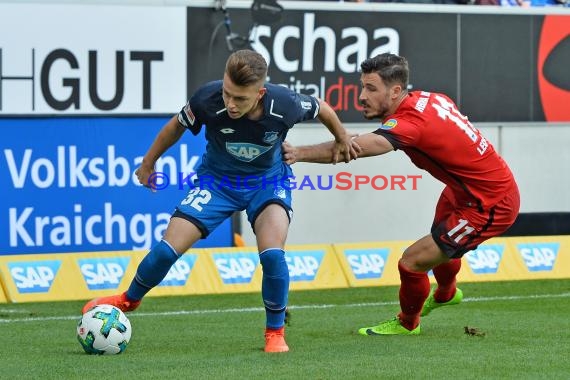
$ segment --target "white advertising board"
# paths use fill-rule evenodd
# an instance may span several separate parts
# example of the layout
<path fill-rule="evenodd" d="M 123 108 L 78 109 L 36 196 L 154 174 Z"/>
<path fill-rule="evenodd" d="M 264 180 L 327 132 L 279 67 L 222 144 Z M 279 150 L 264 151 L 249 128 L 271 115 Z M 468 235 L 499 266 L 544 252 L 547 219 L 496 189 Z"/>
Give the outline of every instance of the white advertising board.
<path fill-rule="evenodd" d="M 186 7 L 120 6 L 114 5 L 0 4 L 0 115 L 39 114 L 109 114 L 174 113 L 186 102 Z"/>

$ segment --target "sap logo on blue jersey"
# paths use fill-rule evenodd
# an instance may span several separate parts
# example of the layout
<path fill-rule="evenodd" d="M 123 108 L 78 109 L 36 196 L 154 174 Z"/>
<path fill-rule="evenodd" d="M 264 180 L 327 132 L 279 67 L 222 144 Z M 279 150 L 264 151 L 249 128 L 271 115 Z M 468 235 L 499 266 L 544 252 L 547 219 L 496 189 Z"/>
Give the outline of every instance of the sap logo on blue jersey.
<path fill-rule="evenodd" d="M 234 143 L 226 142 L 226 150 L 232 155 L 241 161 L 247 162 L 251 162 L 259 156 L 268 151 L 273 147 L 269 146 L 262 146 L 254 144 L 248 143 Z"/>
<path fill-rule="evenodd" d="M 496 273 L 503 256 L 504 249 L 504 245 L 500 244 L 488 244 L 486 245 L 481 245 L 476 249 L 469 252 L 465 255 L 469 266 L 474 274 L 489 274 Z"/>
<path fill-rule="evenodd" d="M 238 253 L 236 254 L 213 254 L 214 261 L 220 276 L 224 284 L 239 284 L 250 283 L 253 275 L 259 262 L 259 258 L 257 253 Z"/>
<path fill-rule="evenodd" d="M 48 261 L 38 261 L 16 262 L 9 262 L 8 267 L 12 278 L 17 288 L 19 293 L 45 293 L 49 291 L 61 264 L 61 260 L 52 260 Z"/>
<path fill-rule="evenodd" d="M 344 252 L 346 258 L 356 279 L 362 279 L 381 278 L 389 253 L 389 249 L 383 248 L 377 249 L 346 249 Z"/>
<path fill-rule="evenodd" d="M 130 260 L 130 257 L 114 257 L 112 258 L 99 258 L 79 259 L 78 261 L 80 269 L 89 290 L 110 289 L 117 289 L 124 275 Z"/>
<path fill-rule="evenodd" d="M 294 282 L 299 281 L 313 281 L 320 267 L 325 252 L 321 250 L 316 250 L 314 251 L 304 251 L 288 252 L 285 259 L 288 265 L 290 281 Z"/>
<path fill-rule="evenodd" d="M 558 243 L 529 243 L 525 244 L 517 244 L 517 247 L 529 271 L 533 272 L 538 271 L 552 271 L 558 252 L 560 244 Z"/>
<path fill-rule="evenodd" d="M 198 255 L 194 254 L 185 254 L 180 257 L 170 269 L 164 279 L 160 282 L 158 286 L 182 286 L 186 285 L 187 281 L 197 259 L 198 259 Z"/>

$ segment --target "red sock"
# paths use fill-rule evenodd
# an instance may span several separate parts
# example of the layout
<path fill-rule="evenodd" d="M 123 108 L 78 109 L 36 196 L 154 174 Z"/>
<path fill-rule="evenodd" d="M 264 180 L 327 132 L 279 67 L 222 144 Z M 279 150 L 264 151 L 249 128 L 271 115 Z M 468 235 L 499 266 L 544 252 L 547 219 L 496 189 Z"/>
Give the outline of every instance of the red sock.
<path fill-rule="evenodd" d="M 409 270 L 399 262 L 398 265 L 398 269 L 400 273 L 401 284 L 399 294 L 401 312 L 398 316 L 403 326 L 411 331 L 418 326 L 420 321 L 420 314 L 424 303 L 430 292 L 430 285 L 427 273 L 423 272 L 414 272 Z"/>
<path fill-rule="evenodd" d="M 434 293 L 434 297 L 437 302 L 441 303 L 449 301 L 455 295 L 456 289 L 456 276 L 461 267 L 461 259 L 453 259 L 448 262 L 441 264 L 433 268 L 433 272 L 438 285 L 436 290 Z"/>

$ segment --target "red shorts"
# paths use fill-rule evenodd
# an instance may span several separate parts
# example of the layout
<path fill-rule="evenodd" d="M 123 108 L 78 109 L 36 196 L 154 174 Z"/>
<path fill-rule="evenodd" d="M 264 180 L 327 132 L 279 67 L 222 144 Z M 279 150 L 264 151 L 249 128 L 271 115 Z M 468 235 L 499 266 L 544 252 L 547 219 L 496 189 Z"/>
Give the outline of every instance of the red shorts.
<path fill-rule="evenodd" d="M 492 237 L 496 237 L 508 229 L 514 222 L 518 214 L 520 205 L 520 197 L 518 188 L 514 187 L 512 191 L 506 193 L 504 198 L 492 207 L 481 210 L 475 206 L 468 206 L 463 203 L 456 202 L 453 193 L 447 186 L 443 191 L 437 203 L 434 220 L 431 230 L 432 237 L 443 252 L 451 258 L 460 258 L 467 252 L 476 248 L 480 244 Z"/>

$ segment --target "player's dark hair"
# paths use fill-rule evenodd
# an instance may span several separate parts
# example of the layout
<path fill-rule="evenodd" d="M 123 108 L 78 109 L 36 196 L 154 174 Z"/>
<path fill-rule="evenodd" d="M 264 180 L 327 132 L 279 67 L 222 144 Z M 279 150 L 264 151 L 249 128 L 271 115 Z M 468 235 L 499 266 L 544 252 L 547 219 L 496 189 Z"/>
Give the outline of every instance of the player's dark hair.
<path fill-rule="evenodd" d="M 226 63 L 225 71 L 233 83 L 238 86 L 248 86 L 253 84 L 266 82 L 265 81 L 267 74 L 267 63 L 262 55 L 252 50 L 239 50 L 231 54 Z"/>
<path fill-rule="evenodd" d="M 376 72 L 382 79 L 386 85 L 391 85 L 395 83 L 402 85 L 402 90 L 407 90 L 409 78 L 409 69 L 407 59 L 403 57 L 394 54 L 384 53 L 371 58 L 367 59 L 361 63 L 361 70 L 363 74 L 368 74 Z"/>

